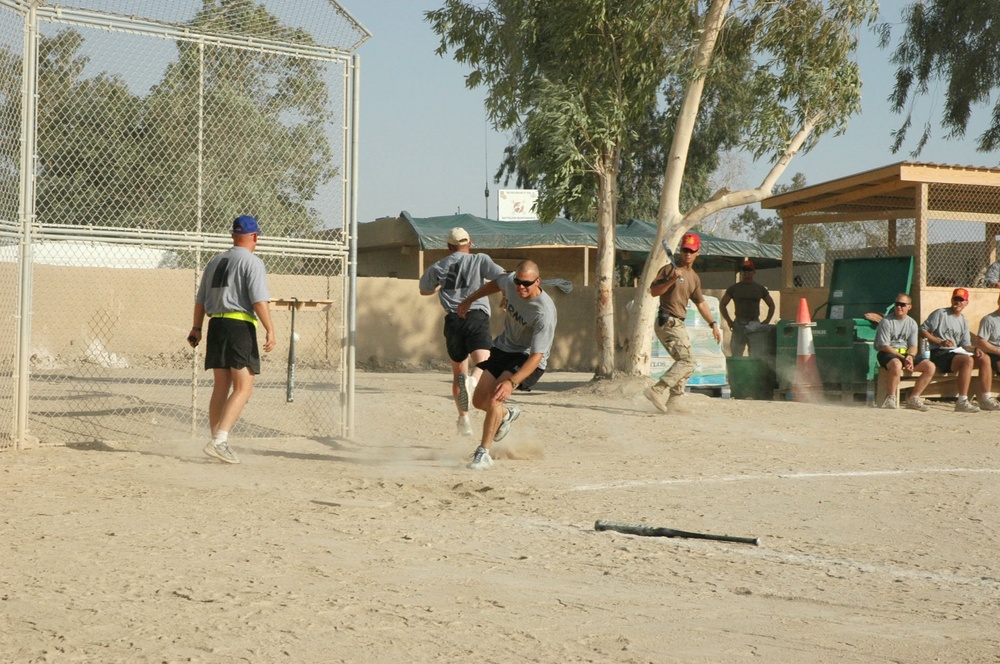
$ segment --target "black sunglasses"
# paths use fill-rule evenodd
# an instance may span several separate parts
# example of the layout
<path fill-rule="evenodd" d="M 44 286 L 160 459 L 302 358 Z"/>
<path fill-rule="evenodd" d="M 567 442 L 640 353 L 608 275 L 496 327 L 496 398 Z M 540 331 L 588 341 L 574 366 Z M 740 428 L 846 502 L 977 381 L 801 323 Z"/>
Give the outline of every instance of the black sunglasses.
<path fill-rule="evenodd" d="M 530 280 L 521 280 L 514 277 L 513 281 L 516 286 L 520 286 L 526 288 L 530 287 L 539 279 L 537 278 Z"/>
<path fill-rule="evenodd" d="M 741 271 L 746 272 L 751 272 L 755 271 L 755 269 L 750 267 L 743 267 L 742 266 Z"/>
<path fill-rule="evenodd" d="M 686 248 L 682 248 L 681 251 L 683 253 L 687 253 L 691 254 L 696 253 L 696 250 Z"/>
<path fill-rule="evenodd" d="M 896 307 L 905 307 L 910 306 L 910 302 L 905 302 L 897 301 L 894 303 Z"/>

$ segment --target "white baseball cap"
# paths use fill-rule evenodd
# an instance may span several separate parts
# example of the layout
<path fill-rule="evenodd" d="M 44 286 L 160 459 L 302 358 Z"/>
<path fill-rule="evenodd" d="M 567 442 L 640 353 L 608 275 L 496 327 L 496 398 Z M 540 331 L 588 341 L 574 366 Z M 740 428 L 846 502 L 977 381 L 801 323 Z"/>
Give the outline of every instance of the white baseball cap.
<path fill-rule="evenodd" d="M 464 228 L 456 227 L 451 229 L 448 235 L 447 243 L 456 246 L 458 246 L 470 243 L 470 236 Z"/>

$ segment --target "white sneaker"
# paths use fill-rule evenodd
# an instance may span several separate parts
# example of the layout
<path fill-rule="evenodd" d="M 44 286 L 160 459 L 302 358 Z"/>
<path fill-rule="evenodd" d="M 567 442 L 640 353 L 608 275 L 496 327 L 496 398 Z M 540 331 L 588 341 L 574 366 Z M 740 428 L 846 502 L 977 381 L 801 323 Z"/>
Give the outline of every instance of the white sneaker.
<path fill-rule="evenodd" d="M 980 408 L 967 399 L 963 399 L 956 402 L 955 408 L 955 412 L 959 412 L 972 413 L 980 412 Z"/>
<path fill-rule="evenodd" d="M 489 453 L 489 450 L 481 446 L 478 446 L 474 453 L 472 462 L 467 467 L 474 470 L 483 470 L 491 468 L 494 463 Z"/>
<path fill-rule="evenodd" d="M 456 431 L 458 435 L 465 436 L 471 436 L 473 432 L 470 419 L 468 414 L 466 414 L 458 417 L 456 424 Z"/>
<path fill-rule="evenodd" d="M 989 398 L 981 398 L 979 401 L 979 407 L 984 411 L 995 411 L 1000 410 L 1000 402 L 996 399 L 991 397 Z"/>
<path fill-rule="evenodd" d="M 921 398 L 916 396 L 911 396 L 905 403 L 907 408 L 916 410 L 921 412 L 925 412 L 929 411 L 929 408 Z"/>
<path fill-rule="evenodd" d="M 498 442 L 507 436 L 512 422 L 518 418 L 521 412 L 519 407 L 515 405 L 507 407 L 507 413 L 501 423 L 494 437 L 494 442 Z"/>
<path fill-rule="evenodd" d="M 218 443 L 210 440 L 203 449 L 206 454 L 221 461 L 232 464 L 236 464 L 240 463 L 239 459 L 229 447 L 227 442 L 222 442 Z"/>
<path fill-rule="evenodd" d="M 477 382 L 475 378 L 470 375 L 462 373 L 458 375 L 457 379 L 458 391 L 458 405 L 462 411 L 467 412 L 471 410 L 472 398 L 476 388 Z"/>
<path fill-rule="evenodd" d="M 897 409 L 897 403 L 895 395 L 888 395 L 885 399 L 882 405 L 882 409 Z"/>

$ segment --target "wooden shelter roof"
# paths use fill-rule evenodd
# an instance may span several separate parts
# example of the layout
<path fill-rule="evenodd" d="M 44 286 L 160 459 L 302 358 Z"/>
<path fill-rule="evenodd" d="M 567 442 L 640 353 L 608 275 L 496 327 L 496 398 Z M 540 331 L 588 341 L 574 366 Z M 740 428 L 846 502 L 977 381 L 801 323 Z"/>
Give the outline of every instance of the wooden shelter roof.
<path fill-rule="evenodd" d="M 920 185 L 931 184 L 927 209 L 955 214 L 967 214 L 973 217 L 990 217 L 1000 212 L 1000 168 L 947 165 L 924 163 L 900 162 L 894 164 L 770 197 L 760 203 L 764 209 L 775 209 L 783 220 L 809 214 L 843 215 L 845 221 L 853 220 L 907 218 L 914 216 Z"/>

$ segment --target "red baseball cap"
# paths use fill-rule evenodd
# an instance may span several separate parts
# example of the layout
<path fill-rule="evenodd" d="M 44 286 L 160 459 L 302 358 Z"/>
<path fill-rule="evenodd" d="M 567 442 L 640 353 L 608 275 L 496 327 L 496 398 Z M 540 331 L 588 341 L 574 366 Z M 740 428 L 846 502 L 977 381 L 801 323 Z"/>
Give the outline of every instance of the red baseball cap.
<path fill-rule="evenodd" d="M 681 249 L 688 249 L 692 251 L 698 251 L 700 248 L 700 237 L 695 233 L 688 233 L 683 236 L 681 243 Z"/>
<path fill-rule="evenodd" d="M 966 301 L 969 301 L 969 294 L 967 288 L 955 288 L 952 294 L 952 299 L 959 298 Z"/>
<path fill-rule="evenodd" d="M 751 259 L 744 259 L 742 262 L 741 267 L 747 267 L 745 268 L 755 269 L 755 266 Z"/>

